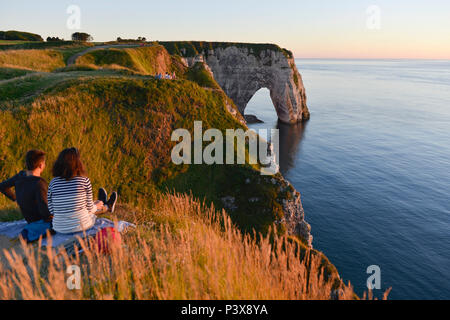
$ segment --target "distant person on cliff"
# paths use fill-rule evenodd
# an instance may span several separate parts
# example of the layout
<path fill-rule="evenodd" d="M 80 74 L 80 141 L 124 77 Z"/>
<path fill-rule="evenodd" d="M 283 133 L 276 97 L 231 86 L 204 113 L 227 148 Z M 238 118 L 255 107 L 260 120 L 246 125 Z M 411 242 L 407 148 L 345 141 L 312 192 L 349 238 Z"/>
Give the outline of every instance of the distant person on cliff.
<path fill-rule="evenodd" d="M 107 201 L 107 193 L 103 188 L 99 190 L 98 195 L 99 200 L 94 202 L 91 182 L 86 175 L 85 167 L 82 162 L 79 150 L 75 148 L 62 150 L 53 167 L 53 174 L 54 178 L 50 183 L 48 190 L 48 205 L 50 213 L 54 216 L 53 221 L 53 227 L 56 232 L 66 234 L 74 233 L 88 230 L 94 226 L 98 215 L 108 212 L 113 213 L 115 208 L 118 196 L 115 191 Z"/>
<path fill-rule="evenodd" d="M 29 225 L 22 231 L 22 236 L 29 242 L 37 240 L 41 236 L 46 235 L 47 231 L 51 230 L 52 215 L 48 209 L 47 198 L 47 194 L 48 184 L 41 176 L 46 166 L 46 153 L 40 150 L 32 150 L 27 152 L 26 157 L 26 170 L 20 172 L 16 175 L 0 184 L 0 192 L 13 201 L 16 201 L 24 218 Z"/>

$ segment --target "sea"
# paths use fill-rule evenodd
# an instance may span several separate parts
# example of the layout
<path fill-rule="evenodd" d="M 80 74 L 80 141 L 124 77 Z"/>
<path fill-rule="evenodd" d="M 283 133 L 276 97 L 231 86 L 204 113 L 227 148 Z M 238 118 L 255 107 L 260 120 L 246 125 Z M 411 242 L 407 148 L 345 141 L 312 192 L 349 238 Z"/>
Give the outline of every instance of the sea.
<path fill-rule="evenodd" d="M 268 89 L 259 90 L 249 103 L 245 112 L 256 116 L 265 123 L 249 125 L 254 130 L 278 128 L 280 132 L 280 162 L 281 172 L 301 194 L 307 222 L 312 225 L 313 246 L 324 253 L 337 268 L 343 280 L 351 283 L 358 295 L 362 296 L 367 290 L 367 280 L 373 273 L 372 265 L 379 269 L 381 288 L 374 290 L 374 295 L 379 298 L 387 289 L 392 288 L 389 298 L 394 300 L 419 299 L 450 299 L 450 61 L 426 60 L 345 60 L 297 59 L 296 63 L 305 85 L 311 117 L 311 121 L 296 125 L 287 125 L 279 123 Z"/>

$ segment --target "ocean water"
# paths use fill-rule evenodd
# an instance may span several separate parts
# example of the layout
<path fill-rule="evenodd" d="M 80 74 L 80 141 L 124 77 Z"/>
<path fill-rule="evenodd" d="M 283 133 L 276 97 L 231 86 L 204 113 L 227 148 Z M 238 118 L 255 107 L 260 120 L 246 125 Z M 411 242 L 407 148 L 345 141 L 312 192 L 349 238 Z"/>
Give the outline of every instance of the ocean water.
<path fill-rule="evenodd" d="M 275 111 L 267 89 L 262 89 L 256 93 L 245 112 L 256 115 L 266 123 L 249 126 L 254 129 L 279 127 L 281 140 L 280 161 L 282 173 L 302 194 L 307 221 L 311 224 L 315 248 L 324 252 L 337 267 L 343 279 L 351 282 L 359 295 L 366 291 L 367 267 L 373 265 L 381 267 L 382 289 L 374 291 L 377 296 L 392 286 L 391 299 L 450 299 L 450 61 L 374 60 L 315 60 L 303 59 L 296 61 L 307 91 L 311 120 L 304 125 L 290 126 L 277 124 Z"/>

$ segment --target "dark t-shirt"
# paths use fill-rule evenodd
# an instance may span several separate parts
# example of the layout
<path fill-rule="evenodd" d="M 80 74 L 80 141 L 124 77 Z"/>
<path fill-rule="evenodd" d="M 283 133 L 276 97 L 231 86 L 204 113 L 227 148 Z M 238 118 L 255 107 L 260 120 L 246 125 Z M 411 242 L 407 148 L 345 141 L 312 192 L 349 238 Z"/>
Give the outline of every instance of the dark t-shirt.
<path fill-rule="evenodd" d="M 48 184 L 43 178 L 34 176 L 29 176 L 24 170 L 12 178 L 0 183 L 0 192 L 6 195 L 10 199 L 17 202 L 26 221 L 30 223 L 42 220 L 49 222 L 53 219 L 48 209 L 47 198 Z M 15 188 L 15 194 L 12 189 L 12 188 Z"/>

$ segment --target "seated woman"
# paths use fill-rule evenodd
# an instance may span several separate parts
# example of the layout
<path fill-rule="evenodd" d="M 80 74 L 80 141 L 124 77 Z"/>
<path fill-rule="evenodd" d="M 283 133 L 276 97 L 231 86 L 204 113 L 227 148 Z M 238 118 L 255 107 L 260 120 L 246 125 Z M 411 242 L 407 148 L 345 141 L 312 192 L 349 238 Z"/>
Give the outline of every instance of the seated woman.
<path fill-rule="evenodd" d="M 85 231 L 93 227 L 96 221 L 96 216 L 108 212 L 114 212 L 118 196 L 116 192 L 113 193 L 108 201 L 105 189 L 99 189 L 99 201 L 94 202 L 91 183 L 85 172 L 84 166 L 81 160 L 80 153 L 76 148 L 62 150 L 53 167 L 53 174 L 54 178 L 51 182 L 48 189 L 48 207 L 50 212 L 53 216 L 53 228 L 56 232 L 66 234 Z"/>

